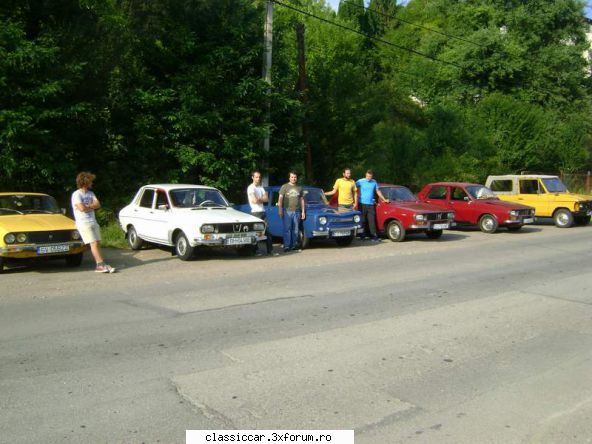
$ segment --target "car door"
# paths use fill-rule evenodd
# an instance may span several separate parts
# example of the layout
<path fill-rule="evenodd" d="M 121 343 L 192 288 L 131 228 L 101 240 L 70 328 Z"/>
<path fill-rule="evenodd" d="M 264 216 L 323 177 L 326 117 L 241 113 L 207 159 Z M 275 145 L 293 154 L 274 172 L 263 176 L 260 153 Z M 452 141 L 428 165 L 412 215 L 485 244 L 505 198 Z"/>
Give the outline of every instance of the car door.
<path fill-rule="evenodd" d="M 520 203 L 531 206 L 535 208 L 535 215 L 540 217 L 549 215 L 549 204 L 548 200 L 549 198 L 545 190 L 541 184 L 538 178 L 527 178 L 523 179 L 521 177 L 518 181 L 519 193 L 516 200 Z"/>
<path fill-rule="evenodd" d="M 479 216 L 478 210 L 475 203 L 470 198 L 465 190 L 461 187 L 453 187 L 450 191 L 450 195 L 449 200 L 451 209 L 455 210 L 455 220 L 466 223 L 475 224 Z"/>
<path fill-rule="evenodd" d="M 147 220 L 148 230 L 152 238 L 160 243 L 168 243 L 169 241 L 168 237 L 169 229 L 169 219 L 171 219 L 171 207 L 165 190 L 157 189 L 155 192 L 155 197 L 153 201 L 153 206 L 149 212 L 149 216 Z"/>
<path fill-rule="evenodd" d="M 145 188 L 138 200 L 137 204 L 132 211 L 133 223 L 137 233 L 141 237 L 147 239 L 152 239 L 151 230 L 151 220 L 153 216 L 153 206 L 155 195 L 155 190 L 152 188 Z"/>
<path fill-rule="evenodd" d="M 275 191 L 270 191 L 267 187 L 266 190 L 268 193 L 268 202 L 265 206 L 268 228 L 273 237 L 283 237 L 283 222 L 279 216 L 278 203 L 279 194 Z"/>
<path fill-rule="evenodd" d="M 431 187 L 426 196 L 425 202 L 442 208 L 446 210 L 451 208 L 448 198 L 449 187 L 442 185 L 438 185 Z"/>

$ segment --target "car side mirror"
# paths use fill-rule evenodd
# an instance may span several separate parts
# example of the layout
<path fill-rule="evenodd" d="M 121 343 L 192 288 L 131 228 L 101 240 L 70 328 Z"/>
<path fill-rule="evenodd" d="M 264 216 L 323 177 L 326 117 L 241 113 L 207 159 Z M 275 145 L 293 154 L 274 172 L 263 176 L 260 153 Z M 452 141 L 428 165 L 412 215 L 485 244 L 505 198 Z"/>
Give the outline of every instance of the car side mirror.
<path fill-rule="evenodd" d="M 158 205 L 157 209 L 160 210 L 165 211 L 169 209 L 169 206 L 166 204 L 161 204 L 163 205 Z"/>
<path fill-rule="evenodd" d="M 228 206 L 231 207 L 235 206 L 235 203 L 229 203 Z"/>
<path fill-rule="evenodd" d="M 466 196 L 462 199 L 464 199 L 464 201 L 469 201 L 470 200 L 468 196 Z"/>
<path fill-rule="evenodd" d="M 66 208 L 61 208 L 61 211 L 63 215 L 66 215 Z"/>

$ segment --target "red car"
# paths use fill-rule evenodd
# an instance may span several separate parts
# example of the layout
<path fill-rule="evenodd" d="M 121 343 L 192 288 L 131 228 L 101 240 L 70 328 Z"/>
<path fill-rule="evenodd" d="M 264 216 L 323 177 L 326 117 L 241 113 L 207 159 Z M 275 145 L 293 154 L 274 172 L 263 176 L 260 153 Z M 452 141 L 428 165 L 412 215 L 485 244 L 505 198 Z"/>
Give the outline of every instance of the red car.
<path fill-rule="evenodd" d="M 484 233 L 493 233 L 501 226 L 505 226 L 511 231 L 519 231 L 523 225 L 534 223 L 534 208 L 524 205 L 502 201 L 488 188 L 483 185 L 470 183 L 448 182 L 440 182 L 426 185 L 417 195 L 424 202 L 440 207 L 444 210 L 455 210 L 455 220 L 458 225 L 477 225 Z"/>
<path fill-rule="evenodd" d="M 442 235 L 444 229 L 448 229 L 452 226 L 455 212 L 442 209 L 436 206 L 420 202 L 416 196 L 406 187 L 397 185 L 379 184 L 379 188 L 384 197 L 390 201 L 389 203 L 379 202 L 376 207 L 376 220 L 378 232 L 385 235 L 393 242 L 402 242 L 408 233 L 424 232 L 429 238 L 436 239 Z M 337 197 L 335 194 L 331 200 L 331 205 L 337 206 Z"/>

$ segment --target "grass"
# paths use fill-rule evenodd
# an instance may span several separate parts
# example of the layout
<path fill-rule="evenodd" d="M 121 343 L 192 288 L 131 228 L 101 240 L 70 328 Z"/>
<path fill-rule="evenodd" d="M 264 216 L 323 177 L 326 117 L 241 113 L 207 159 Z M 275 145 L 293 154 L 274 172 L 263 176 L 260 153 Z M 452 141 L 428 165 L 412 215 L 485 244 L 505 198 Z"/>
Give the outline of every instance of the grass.
<path fill-rule="evenodd" d="M 101 226 L 101 235 L 102 239 L 101 244 L 104 247 L 126 249 L 130 248 L 129 247 L 125 238 L 124 233 L 117 221 L 111 221 L 106 224 Z"/>

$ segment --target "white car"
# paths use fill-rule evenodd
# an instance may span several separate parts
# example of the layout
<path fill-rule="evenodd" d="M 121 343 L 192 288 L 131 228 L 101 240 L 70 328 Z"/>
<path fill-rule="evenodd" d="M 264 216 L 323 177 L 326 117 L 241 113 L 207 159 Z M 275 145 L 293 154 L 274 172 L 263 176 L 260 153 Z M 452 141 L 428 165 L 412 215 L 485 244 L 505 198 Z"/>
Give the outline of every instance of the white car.
<path fill-rule="evenodd" d="M 197 246 L 215 246 L 236 248 L 241 255 L 251 255 L 255 253 L 257 242 L 266 239 L 265 234 L 266 225 L 262 220 L 248 214 L 233 209 L 220 191 L 215 188 L 196 185 L 172 184 L 161 184 L 157 185 L 145 185 L 139 190 L 131 203 L 120 211 L 119 220 L 131 248 L 137 251 L 146 242 L 174 247 L 174 251 L 180 259 L 187 260 L 191 258 Z"/>

